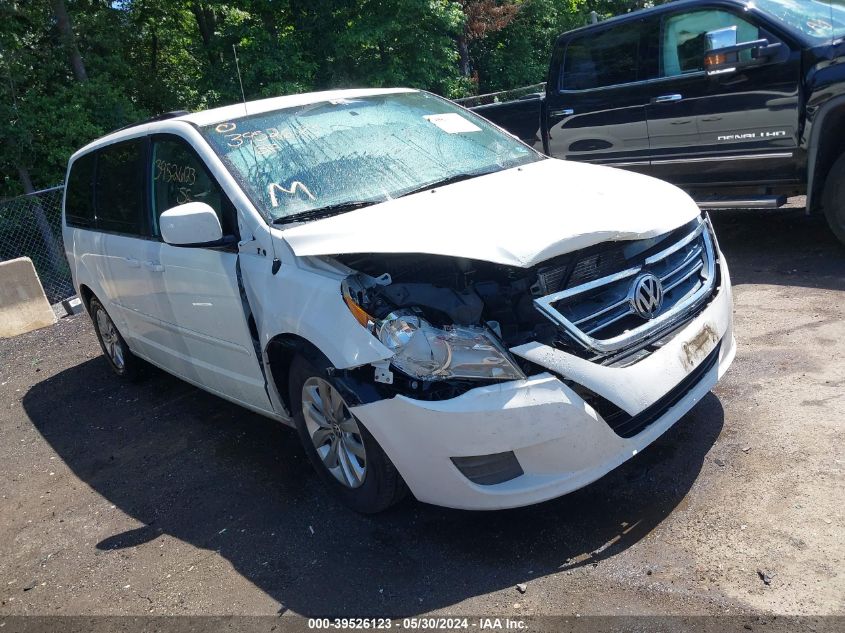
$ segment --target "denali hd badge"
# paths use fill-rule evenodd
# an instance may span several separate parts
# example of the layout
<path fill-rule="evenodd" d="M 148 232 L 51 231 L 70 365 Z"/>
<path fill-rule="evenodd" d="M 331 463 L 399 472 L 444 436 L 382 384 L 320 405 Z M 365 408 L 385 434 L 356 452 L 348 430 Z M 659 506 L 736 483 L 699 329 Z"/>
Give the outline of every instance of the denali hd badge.
<path fill-rule="evenodd" d="M 773 138 L 782 138 L 787 136 L 787 132 L 783 130 L 778 130 L 776 131 L 765 131 L 738 133 L 720 135 L 717 137 L 717 141 L 726 141 L 761 140 Z"/>
<path fill-rule="evenodd" d="M 637 278 L 632 286 L 630 301 L 631 305 L 636 313 L 644 319 L 652 319 L 660 309 L 663 302 L 663 288 L 660 279 L 651 273 L 648 273 Z"/>

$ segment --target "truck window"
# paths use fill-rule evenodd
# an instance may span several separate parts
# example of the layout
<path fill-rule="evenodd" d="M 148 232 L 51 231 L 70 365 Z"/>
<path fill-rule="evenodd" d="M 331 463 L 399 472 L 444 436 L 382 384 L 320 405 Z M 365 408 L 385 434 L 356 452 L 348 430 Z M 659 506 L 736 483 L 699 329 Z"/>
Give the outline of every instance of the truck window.
<path fill-rule="evenodd" d="M 210 205 L 218 215 L 224 235 L 234 235 L 236 223 L 234 207 L 194 150 L 184 140 L 171 136 L 154 137 L 152 149 L 152 172 L 153 234 L 158 236 L 159 216 L 165 211 L 173 207 L 190 202 L 204 202 Z"/>
<path fill-rule="evenodd" d="M 638 77 L 638 62 L 644 26 L 640 21 L 602 31 L 597 34 L 590 32 L 572 39 L 568 44 L 565 53 L 561 86 L 562 90 L 586 90 L 634 82 L 646 77 Z"/>
<path fill-rule="evenodd" d="M 133 235 L 143 235 L 145 222 L 144 171 L 145 141 L 141 139 L 134 139 L 106 147 L 98 152 L 95 202 L 96 200 L 96 223 L 99 230 L 110 231 Z"/>
<path fill-rule="evenodd" d="M 662 69 L 661 76 L 668 77 L 704 71 L 704 59 L 706 52 L 706 33 L 716 30 L 733 26 L 737 26 L 737 44 L 759 39 L 759 29 L 753 25 L 730 12 L 713 9 L 672 15 L 665 19 L 661 43 L 661 55 Z M 751 50 L 741 52 L 741 61 L 751 60 Z"/>
<path fill-rule="evenodd" d="M 73 162 L 69 173 L 65 196 L 65 216 L 67 225 L 83 228 L 91 228 L 94 226 L 93 179 L 96 160 L 96 156 L 93 152 L 80 157 Z"/>

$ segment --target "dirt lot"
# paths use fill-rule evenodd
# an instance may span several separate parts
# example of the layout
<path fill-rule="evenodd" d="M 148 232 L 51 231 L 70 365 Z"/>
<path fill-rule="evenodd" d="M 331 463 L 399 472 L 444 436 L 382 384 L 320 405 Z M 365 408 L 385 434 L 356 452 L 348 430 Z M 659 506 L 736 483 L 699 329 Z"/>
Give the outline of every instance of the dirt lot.
<path fill-rule="evenodd" d="M 821 221 L 796 212 L 720 214 L 717 219 L 720 240 L 731 264 L 735 293 L 737 360 L 721 385 L 649 449 L 590 487 L 555 501 L 516 511 L 477 513 L 444 510 L 408 500 L 388 514 L 362 518 L 325 497 L 292 432 L 158 372 L 136 385 L 124 385 L 111 375 L 95 341 L 87 315 L 64 319 L 55 327 L 0 342 L 0 508 L 0 614 L 358 614 L 402 616 L 434 612 L 457 614 L 709 614 L 714 613 L 845 614 L 845 475 L 845 250 L 834 242 Z M 771 577 L 765 585 L 757 569 Z M 524 595 L 514 587 L 527 582 Z"/>

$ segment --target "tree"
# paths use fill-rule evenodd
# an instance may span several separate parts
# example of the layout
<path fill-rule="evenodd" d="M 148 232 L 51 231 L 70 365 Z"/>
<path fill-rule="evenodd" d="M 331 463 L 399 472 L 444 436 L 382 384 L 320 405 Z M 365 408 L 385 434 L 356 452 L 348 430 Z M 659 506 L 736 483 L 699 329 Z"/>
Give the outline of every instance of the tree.
<path fill-rule="evenodd" d="M 548 68 L 552 45 L 560 33 L 585 24 L 584 0 L 524 0 L 511 21 L 500 29 L 488 33 L 486 38 L 473 40 L 471 49 L 479 79 L 479 90 L 483 93 L 505 90 L 545 81 Z"/>
<path fill-rule="evenodd" d="M 463 31 L 457 36 L 456 41 L 459 57 L 459 67 L 462 77 L 470 77 L 472 70 L 472 62 L 470 52 L 470 43 L 482 40 L 490 34 L 502 30 L 514 20 L 521 6 L 516 1 L 502 0 L 457 0 L 463 11 L 465 18 Z"/>
<path fill-rule="evenodd" d="M 662 4 L 673 0 L 587 0 L 586 5 L 587 12 L 594 11 L 603 19 Z"/>
<path fill-rule="evenodd" d="M 341 86 L 356 85 L 389 86 L 401 85 L 429 89 L 452 97 L 466 91 L 457 80 L 457 56 L 453 45 L 454 38 L 461 32 L 463 16 L 459 6 L 444 0 L 362 0 L 347 16 L 347 27 L 337 38 L 328 84 Z"/>
<path fill-rule="evenodd" d="M 0 3 L 0 192 L 1 197 L 62 182 L 69 155 L 94 138 L 147 116 L 177 109 L 197 110 L 240 101 L 241 95 L 231 46 L 236 45 L 246 98 L 250 99 L 336 87 L 402 85 L 427 89 L 453 98 L 477 92 L 507 89 L 544 80 L 552 41 L 560 32 L 586 23 L 590 9 L 605 17 L 645 5 L 643 0 L 5 0 Z"/>
<path fill-rule="evenodd" d="M 60 40 L 67 52 L 74 75 L 77 81 L 88 81 L 87 72 L 79 50 L 64 0 L 51 0 L 52 9 L 60 36 Z"/>
<path fill-rule="evenodd" d="M 106 60 L 93 55 L 94 63 L 83 63 L 82 51 L 86 45 L 86 14 L 62 3 L 55 14 L 57 2 L 36 0 L 27 2 L 6 2 L 0 10 L 0 75 L 4 79 L 0 92 L 0 134 L 5 141 L 0 159 L 0 167 L 4 176 L 4 194 L 61 183 L 69 154 L 95 137 L 137 118 L 140 112 L 129 95 L 123 91 L 117 78 L 122 75 L 130 76 L 122 50 L 107 51 Z M 98 41 L 103 42 L 106 32 L 99 31 Z M 102 7 L 92 13 L 102 17 Z M 80 17 L 83 28 L 71 17 Z"/>

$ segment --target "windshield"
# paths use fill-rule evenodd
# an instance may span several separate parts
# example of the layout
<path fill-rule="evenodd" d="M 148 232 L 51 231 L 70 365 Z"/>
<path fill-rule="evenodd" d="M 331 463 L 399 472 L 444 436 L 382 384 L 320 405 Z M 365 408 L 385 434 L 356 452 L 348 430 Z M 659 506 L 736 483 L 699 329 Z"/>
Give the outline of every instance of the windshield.
<path fill-rule="evenodd" d="M 845 35 L 845 0 L 754 0 L 753 5 L 777 18 L 793 28 L 814 39 L 822 41 L 840 37 Z"/>
<path fill-rule="evenodd" d="M 202 133 L 268 221 L 279 223 L 302 221 L 394 198 L 423 188 L 538 161 L 543 156 L 480 118 L 436 96 L 421 91 L 328 101 L 239 118 L 201 128 Z"/>

